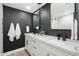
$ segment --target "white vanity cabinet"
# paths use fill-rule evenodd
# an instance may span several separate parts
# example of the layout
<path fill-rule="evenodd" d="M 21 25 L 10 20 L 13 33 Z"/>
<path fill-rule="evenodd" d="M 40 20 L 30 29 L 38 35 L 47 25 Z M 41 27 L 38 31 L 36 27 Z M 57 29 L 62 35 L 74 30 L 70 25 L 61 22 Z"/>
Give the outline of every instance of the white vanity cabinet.
<path fill-rule="evenodd" d="M 25 38 L 25 47 L 30 54 L 34 56 L 37 55 L 38 51 L 38 41 L 34 38 L 30 36 L 26 35 Z"/>
<path fill-rule="evenodd" d="M 64 48 L 59 47 L 61 46 L 55 46 L 57 45 L 46 43 L 49 41 L 45 42 L 45 39 L 41 38 L 38 36 L 37 36 L 34 34 L 30 35 L 32 34 L 25 34 L 25 47 L 28 52 L 33 56 L 74 56 L 78 54 L 76 53 L 75 53 Z M 32 35 L 33 35 L 33 36 L 32 37 Z M 39 40 L 39 38 L 40 38 L 40 39 Z"/>
<path fill-rule="evenodd" d="M 37 39 L 31 36 L 27 35 L 25 35 L 25 49 L 33 56 L 51 56 L 56 55 L 51 52 L 52 51 L 47 50 L 47 46 L 43 45 L 45 44 L 43 43 Z"/>

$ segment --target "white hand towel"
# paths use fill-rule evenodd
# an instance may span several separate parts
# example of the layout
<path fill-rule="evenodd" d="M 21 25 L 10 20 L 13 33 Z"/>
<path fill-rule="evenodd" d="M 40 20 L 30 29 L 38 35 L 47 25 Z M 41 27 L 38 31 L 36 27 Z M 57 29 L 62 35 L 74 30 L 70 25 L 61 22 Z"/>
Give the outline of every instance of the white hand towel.
<path fill-rule="evenodd" d="M 9 38 L 10 41 L 14 41 L 15 33 L 14 28 L 14 24 L 12 23 L 11 22 L 8 34 Z"/>
<path fill-rule="evenodd" d="M 19 23 L 17 23 L 15 33 L 17 41 L 20 37 L 21 33 L 21 31 Z"/>

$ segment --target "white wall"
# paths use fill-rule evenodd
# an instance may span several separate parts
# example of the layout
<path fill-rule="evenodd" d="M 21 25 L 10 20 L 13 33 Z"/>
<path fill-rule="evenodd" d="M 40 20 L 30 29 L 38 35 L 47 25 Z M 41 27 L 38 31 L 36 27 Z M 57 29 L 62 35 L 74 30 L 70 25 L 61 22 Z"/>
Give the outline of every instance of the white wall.
<path fill-rule="evenodd" d="M 3 23 L 2 25 L 3 21 L 3 7 L 1 3 L 0 4 L 0 53 L 4 52 L 3 51 Z"/>

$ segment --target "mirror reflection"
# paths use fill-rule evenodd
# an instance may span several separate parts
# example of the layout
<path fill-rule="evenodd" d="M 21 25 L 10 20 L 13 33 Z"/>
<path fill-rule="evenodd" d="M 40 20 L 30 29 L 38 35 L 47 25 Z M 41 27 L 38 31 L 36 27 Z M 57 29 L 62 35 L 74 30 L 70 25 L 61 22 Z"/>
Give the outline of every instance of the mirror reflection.
<path fill-rule="evenodd" d="M 51 29 L 72 29 L 73 25 L 73 21 L 74 9 L 74 4 L 72 3 L 67 4 L 69 3 L 53 3 L 55 4 L 51 4 Z M 54 7 L 54 8 L 53 9 L 53 7 Z"/>

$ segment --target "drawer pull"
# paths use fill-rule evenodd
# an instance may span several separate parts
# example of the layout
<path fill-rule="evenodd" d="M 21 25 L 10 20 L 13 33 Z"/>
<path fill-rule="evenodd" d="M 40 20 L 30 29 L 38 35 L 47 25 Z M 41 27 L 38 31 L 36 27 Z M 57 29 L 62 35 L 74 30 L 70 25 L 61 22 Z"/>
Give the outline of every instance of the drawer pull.
<path fill-rule="evenodd" d="M 34 39 L 33 42 L 36 42 Z"/>
<path fill-rule="evenodd" d="M 46 55 L 49 56 L 49 53 Z"/>
<path fill-rule="evenodd" d="M 38 49 L 34 46 L 33 47 L 34 49 Z"/>
<path fill-rule="evenodd" d="M 28 39 L 26 42 L 27 46 L 28 44 Z"/>

